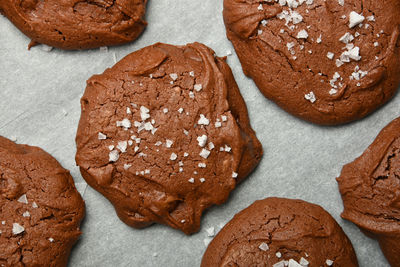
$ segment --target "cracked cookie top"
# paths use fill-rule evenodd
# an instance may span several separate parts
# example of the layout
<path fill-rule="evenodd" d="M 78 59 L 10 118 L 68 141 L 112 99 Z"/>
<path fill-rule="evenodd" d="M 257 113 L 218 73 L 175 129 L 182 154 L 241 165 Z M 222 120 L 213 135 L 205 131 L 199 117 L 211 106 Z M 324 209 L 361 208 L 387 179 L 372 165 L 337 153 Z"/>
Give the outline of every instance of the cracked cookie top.
<path fill-rule="evenodd" d="M 232 42 L 241 62 L 245 74 L 253 78 L 258 87 L 266 97 L 272 100 L 285 110 L 303 119 L 320 124 L 339 124 L 362 118 L 389 100 L 395 93 L 400 83 L 400 40 L 399 36 L 400 26 L 400 2 L 396 0 L 381 1 L 371 0 L 366 1 L 336 0 L 329 1 L 319 0 L 224 0 L 224 19 L 227 31 L 227 36 Z"/>
<path fill-rule="evenodd" d="M 120 218 L 126 223 L 134 227 L 144 227 L 156 222 L 165 224 L 189 234 L 198 231 L 203 210 L 212 205 L 223 203 L 239 181 L 245 178 L 261 159 L 262 148 L 249 124 L 246 106 L 240 94 L 229 67 L 222 58 L 216 57 L 211 49 L 199 43 L 189 44 L 185 46 L 175 46 L 158 43 L 128 55 L 113 67 L 102 74 L 93 76 L 87 83 L 87 87 L 81 101 L 82 113 L 77 135 L 77 149 L 76 161 L 89 184 L 104 195 L 113 203 Z"/>
<path fill-rule="evenodd" d="M 147 23 L 144 20 L 145 11 L 147 0 L 95 0 L 91 1 L 83 0 L 66 0 L 62 1 L 54 0 L 2 0 L 0 3 L 0 12 L 10 19 L 9 20 L 35 43 L 42 43 L 47 45 L 64 49 L 87 49 L 105 46 L 124 44 L 132 41 L 136 39 L 144 29 Z"/>
<path fill-rule="evenodd" d="M 399 266 L 400 258 L 400 118 L 397 118 L 381 131 L 375 140 L 361 156 L 351 163 L 344 166 L 338 181 L 344 205 L 344 209 L 342 217 L 353 222 L 363 230 L 370 233 L 379 240 L 382 250 L 392 266 Z"/>
<path fill-rule="evenodd" d="M 40 148 L 16 144 L 0 136 L 0 266 L 66 266 L 71 248 L 81 234 L 79 227 L 80 223 L 84 216 L 84 202 L 75 187 L 74 182 L 68 171 L 62 168 L 56 160 Z"/>
<path fill-rule="evenodd" d="M 351 243 L 341 228 L 328 212 L 317 205 L 300 200 L 295 200 L 279 198 L 268 198 L 255 202 L 247 208 L 235 215 L 233 219 L 227 223 L 210 244 L 203 257 L 201 267 L 232 266 L 260 266 L 281 267 L 288 266 L 292 267 L 317 266 L 358 266 L 357 259 Z"/>

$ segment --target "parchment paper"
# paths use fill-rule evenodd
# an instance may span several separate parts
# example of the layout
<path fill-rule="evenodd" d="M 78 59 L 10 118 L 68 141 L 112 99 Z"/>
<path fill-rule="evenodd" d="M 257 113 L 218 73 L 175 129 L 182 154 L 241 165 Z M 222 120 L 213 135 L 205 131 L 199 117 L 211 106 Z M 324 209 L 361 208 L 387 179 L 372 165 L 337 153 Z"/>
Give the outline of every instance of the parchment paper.
<path fill-rule="evenodd" d="M 304 122 L 284 112 L 273 103 L 264 98 L 251 80 L 245 77 L 231 43 L 226 39 L 222 16 L 222 0 L 149 0 L 147 18 L 149 24 L 143 35 L 134 43 L 123 46 L 110 48 L 106 51 L 97 50 L 68 52 L 55 49 L 47 53 L 45 47 L 39 46 L 26 50 L 29 40 L 4 17 L 0 15 L 0 135 L 15 139 L 20 143 L 40 146 L 53 155 L 65 168 L 69 169 L 85 199 L 87 211 L 85 220 L 82 226 L 83 235 L 73 250 L 68 266 L 199 266 L 208 238 L 207 230 L 214 226 L 216 231 L 236 213 L 257 200 L 271 196 L 298 198 L 321 205 L 335 217 L 353 243 L 361 266 L 388 266 L 376 242 L 364 236 L 355 225 L 341 219 L 342 203 L 335 179 L 339 174 L 343 165 L 361 154 L 385 125 L 400 115 L 400 95 L 396 96 L 391 102 L 370 116 L 360 121 L 339 127 L 321 127 Z M 177 44 L 199 41 L 213 48 L 220 57 L 232 53 L 228 60 L 248 107 L 252 125 L 264 147 L 265 154 L 261 163 L 254 173 L 235 190 L 226 204 L 212 208 L 203 215 L 201 232 L 188 236 L 168 227 L 156 225 L 143 230 L 137 230 L 127 226 L 118 219 L 111 204 L 101 195 L 86 185 L 75 164 L 75 136 L 80 114 L 80 98 L 85 88 L 85 82 L 91 75 L 100 73 L 127 54 L 158 41 Z"/>

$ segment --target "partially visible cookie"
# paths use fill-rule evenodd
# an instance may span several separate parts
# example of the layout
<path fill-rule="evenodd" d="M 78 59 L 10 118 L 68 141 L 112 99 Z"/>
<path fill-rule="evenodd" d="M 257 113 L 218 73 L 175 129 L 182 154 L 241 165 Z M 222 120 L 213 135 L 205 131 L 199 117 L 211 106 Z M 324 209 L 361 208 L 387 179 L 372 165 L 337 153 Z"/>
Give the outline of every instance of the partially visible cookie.
<path fill-rule="evenodd" d="M 342 217 L 355 223 L 365 234 L 378 240 L 382 250 L 392 267 L 400 267 L 400 118 L 397 118 L 381 131 L 375 140 L 361 156 L 354 161 L 344 166 L 339 178 L 337 179 L 342 197 L 344 206 Z"/>
<path fill-rule="evenodd" d="M 242 65 L 244 73 L 253 79 L 258 87 L 265 96 L 293 115 L 318 124 L 331 125 L 344 123 L 363 118 L 391 99 L 400 85 L 400 1 L 394 0 L 381 1 L 377 0 L 360 1 L 356 0 L 295 0 L 287 1 L 269 0 L 224 0 L 224 9 L 223 13 L 228 37 L 234 46 Z"/>
<path fill-rule="evenodd" d="M 344 266 L 349 267 L 358 266 L 357 258 L 351 243 L 341 228 L 328 212 L 319 206 L 304 201 L 279 198 L 268 198 L 255 202 L 247 208 L 238 213 L 218 234 L 209 245 L 202 259 L 201 267 L 221 267 L 234 266 L 238 267 L 257 266 L 279 267 L 330 266 Z"/>
<path fill-rule="evenodd" d="M 146 227 L 156 222 L 168 225 L 189 234 L 199 230 L 202 212 L 211 205 L 220 204 L 226 201 L 231 191 L 255 168 L 262 156 L 262 147 L 250 125 L 246 106 L 229 67 L 223 58 L 216 57 L 211 49 L 199 43 L 177 46 L 159 43 L 142 49 L 127 56 L 110 69 L 89 79 L 84 95 L 81 100 L 82 113 L 76 138 L 77 146 L 76 161 L 87 183 L 100 192 L 112 202 L 121 220 L 136 228 Z"/>
<path fill-rule="evenodd" d="M 0 266 L 11 266 L 15 267 L 28 266 L 67 266 L 70 250 L 81 234 L 79 227 L 85 212 L 85 205 L 80 195 L 76 189 L 71 175 L 49 154 L 37 147 L 16 144 L 0 136 Z"/>
<path fill-rule="evenodd" d="M 3 13 L 9 20 L 35 43 L 42 43 L 53 47 L 57 47 L 63 49 L 87 49 L 122 44 L 130 42 L 136 39 L 142 32 L 147 24 L 144 20 L 147 0 L 97 0 L 89 1 L 67 0 L 60 1 L 58 0 L 0 0 L 0 13 Z"/>

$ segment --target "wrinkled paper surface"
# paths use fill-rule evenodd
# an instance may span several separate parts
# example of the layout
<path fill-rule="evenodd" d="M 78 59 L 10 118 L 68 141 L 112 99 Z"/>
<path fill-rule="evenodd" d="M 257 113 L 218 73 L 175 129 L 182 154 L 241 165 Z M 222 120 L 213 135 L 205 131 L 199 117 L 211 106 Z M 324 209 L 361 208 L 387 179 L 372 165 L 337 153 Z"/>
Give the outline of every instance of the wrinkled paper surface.
<path fill-rule="evenodd" d="M 210 0 L 195 1 L 181 0 L 151 0 L 148 4 L 147 20 L 149 24 L 143 35 L 133 43 L 118 47 L 110 47 L 107 52 L 99 49 L 87 51 L 62 51 L 57 49 L 47 52 L 46 47 L 40 46 L 27 50 L 29 39 L 20 32 L 4 17 L 0 16 L 0 135 L 25 143 L 41 147 L 53 155 L 64 167 L 70 170 L 86 202 L 86 217 L 82 225 L 83 235 L 73 250 L 68 266 L 199 266 L 209 239 L 207 230 L 212 231 L 211 226 L 217 231 L 238 212 L 258 199 L 274 196 L 303 199 L 321 205 L 335 217 L 353 243 L 361 266 L 388 266 L 380 250 L 377 242 L 368 238 L 360 232 L 356 226 L 339 218 L 343 207 L 335 178 L 340 174 L 342 166 L 360 155 L 374 139 L 381 129 L 400 114 L 400 98 L 399 94 L 388 104 L 370 116 L 360 121 L 339 127 L 321 127 L 304 122 L 288 114 L 263 97 L 252 81 L 245 76 L 232 46 L 226 37 L 222 16 L 222 1 Z M 183 44 L 196 41 L 201 42 L 214 49 L 219 57 L 232 53 L 228 60 L 249 110 L 252 125 L 264 147 L 265 154 L 261 163 L 254 173 L 236 189 L 226 204 L 212 208 L 203 215 L 201 232 L 190 236 L 161 225 L 155 225 L 143 230 L 130 228 L 119 220 L 112 206 L 105 198 L 90 187 L 86 187 L 74 160 L 75 152 L 75 136 L 80 114 L 80 100 L 85 88 L 85 82 L 91 75 L 100 73 L 131 52 L 157 42 Z"/>

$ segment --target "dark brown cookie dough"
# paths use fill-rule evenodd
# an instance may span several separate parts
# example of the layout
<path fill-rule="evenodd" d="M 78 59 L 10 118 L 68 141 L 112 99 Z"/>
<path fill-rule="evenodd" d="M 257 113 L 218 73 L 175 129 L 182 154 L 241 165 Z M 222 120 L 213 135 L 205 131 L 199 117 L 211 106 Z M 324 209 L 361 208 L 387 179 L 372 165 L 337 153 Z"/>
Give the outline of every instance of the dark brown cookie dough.
<path fill-rule="evenodd" d="M 100 192 L 112 202 L 121 220 L 131 226 L 139 228 L 148 226 L 155 222 L 165 224 L 189 234 L 199 230 L 201 215 L 204 210 L 212 205 L 224 203 L 237 183 L 244 179 L 260 161 L 262 154 L 262 147 L 251 128 L 246 107 L 230 69 L 223 58 L 216 57 L 211 49 L 199 43 L 177 46 L 158 43 L 135 52 L 127 56 L 110 69 L 88 80 L 85 93 L 81 101 L 82 113 L 76 139 L 77 145 L 76 161 L 80 168 L 82 175 L 91 186 Z"/>
<path fill-rule="evenodd" d="M 258 0 L 224 0 L 224 19 L 228 37 L 233 44 L 241 62 L 245 74 L 253 79 L 263 94 L 288 112 L 305 120 L 319 124 L 330 125 L 345 123 L 364 117 L 391 99 L 397 90 L 400 83 L 400 2 L 396 0 L 379 1 L 375 0 L 360 1 L 352 0 L 285 0 L 281 1 L 275 0 L 266 1 Z"/>
<path fill-rule="evenodd" d="M 71 175 L 49 154 L 37 147 L 16 144 L 0 136 L 0 266 L 11 266 L 15 267 L 28 266 L 66 266 L 71 249 L 81 234 L 79 227 L 80 223 L 84 216 L 85 210 L 84 202 L 76 189 Z"/>
<path fill-rule="evenodd" d="M 247 208 L 235 215 L 233 219 L 221 230 L 208 247 L 202 259 L 201 267 L 236 266 L 236 267 L 259 266 L 282 267 L 286 266 L 293 267 L 318 266 L 344 266 L 349 267 L 358 266 L 357 259 L 351 243 L 341 228 L 328 212 L 317 205 L 308 203 L 304 201 L 279 198 L 269 198 L 257 201 Z"/>
<path fill-rule="evenodd" d="M 369 236 L 378 240 L 384 254 L 392 266 L 400 267 L 400 119 L 399 117 L 382 130 L 375 140 L 361 156 L 351 163 L 345 165 L 339 178 L 337 179 L 342 196 L 344 207 L 342 217 L 353 222 L 365 233 Z"/>
<path fill-rule="evenodd" d="M 9 20 L 35 43 L 42 43 L 47 45 L 64 49 L 87 49 L 122 44 L 130 42 L 136 39 L 144 29 L 147 24 L 144 19 L 147 0 L 65 0 L 61 1 L 57 0 L 0 0 L 0 13 L 3 13 Z"/>

